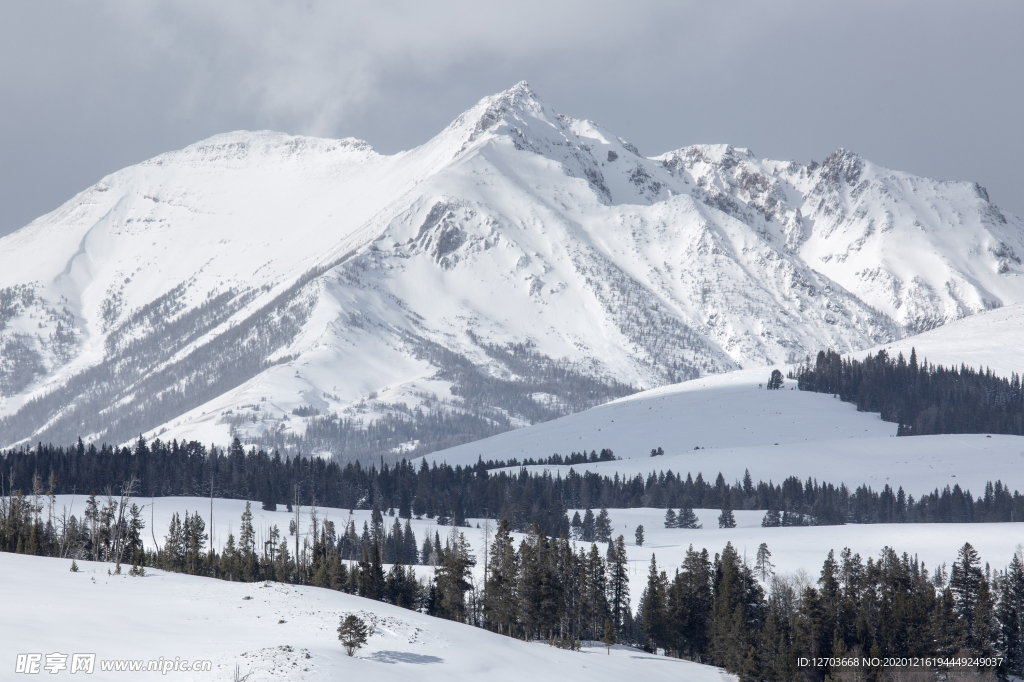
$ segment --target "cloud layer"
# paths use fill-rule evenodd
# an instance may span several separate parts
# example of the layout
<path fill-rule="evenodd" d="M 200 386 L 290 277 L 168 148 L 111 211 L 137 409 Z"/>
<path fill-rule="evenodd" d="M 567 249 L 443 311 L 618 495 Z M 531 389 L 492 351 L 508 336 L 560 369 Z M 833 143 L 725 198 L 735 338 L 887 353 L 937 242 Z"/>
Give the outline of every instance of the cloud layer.
<path fill-rule="evenodd" d="M 355 3 L 271 0 L 177 0 L 149 3 L 72 1 L 63 3 L 6 3 L 0 16 L 0 235 L 17 228 L 118 168 L 215 133 L 238 128 L 271 128 L 304 134 L 362 137 L 385 153 L 420 144 L 478 99 L 524 78 L 559 111 L 600 121 L 650 154 L 697 142 L 723 142 L 750 147 L 760 156 L 808 160 L 844 145 L 884 165 L 943 179 L 976 180 L 987 186 L 995 203 L 1024 214 L 1024 135 L 1018 122 L 1024 99 L 1024 47 L 1018 36 L 1024 13 L 1021 3 L 985 3 L 657 2 L 640 3 L 523 1 L 513 5 L 459 1 Z"/>

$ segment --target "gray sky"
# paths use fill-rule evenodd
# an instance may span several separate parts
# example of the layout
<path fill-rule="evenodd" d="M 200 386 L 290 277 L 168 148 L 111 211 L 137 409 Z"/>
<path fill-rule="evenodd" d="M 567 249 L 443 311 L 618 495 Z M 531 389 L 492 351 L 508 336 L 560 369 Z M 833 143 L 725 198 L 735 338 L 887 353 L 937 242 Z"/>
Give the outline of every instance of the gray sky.
<path fill-rule="evenodd" d="M 96 0 L 13 0 L 0 4 L 0 234 L 4 234 L 53 209 L 109 172 L 227 130 L 267 128 L 303 134 L 361 137 L 386 154 L 422 143 L 480 98 L 525 79 L 556 111 L 600 122 L 650 155 L 695 143 L 728 143 L 751 148 L 759 157 L 818 161 L 839 146 L 851 149 L 881 165 L 939 179 L 976 181 L 987 187 L 995 204 L 1024 215 L 1024 2 L 762 2 L 562 2 L 523 0 L 513 3 L 411 1 L 362 3 L 278 0 L 186 0 L 143 2 Z"/>

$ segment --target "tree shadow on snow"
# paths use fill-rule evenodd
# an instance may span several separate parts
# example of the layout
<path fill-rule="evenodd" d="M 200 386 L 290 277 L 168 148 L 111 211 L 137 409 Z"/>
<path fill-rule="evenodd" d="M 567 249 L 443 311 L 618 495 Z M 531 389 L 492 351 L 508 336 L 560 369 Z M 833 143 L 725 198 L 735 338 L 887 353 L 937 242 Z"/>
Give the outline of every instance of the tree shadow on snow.
<path fill-rule="evenodd" d="M 366 657 L 367 659 L 390 664 L 403 663 L 421 664 L 444 663 L 443 659 L 435 656 L 419 654 L 408 652 L 394 651 L 386 650 L 384 651 L 378 651 Z"/>

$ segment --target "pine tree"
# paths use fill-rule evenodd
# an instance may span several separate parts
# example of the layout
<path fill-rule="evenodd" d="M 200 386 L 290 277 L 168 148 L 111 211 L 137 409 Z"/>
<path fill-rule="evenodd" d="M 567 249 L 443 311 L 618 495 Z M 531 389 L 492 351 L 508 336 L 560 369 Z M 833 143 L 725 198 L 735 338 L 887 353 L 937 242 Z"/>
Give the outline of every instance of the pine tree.
<path fill-rule="evenodd" d="M 600 542 L 610 542 L 612 538 L 611 521 L 607 509 L 602 507 L 595 522 L 595 539 Z"/>
<path fill-rule="evenodd" d="M 968 542 L 959 549 L 957 561 L 953 564 L 950 579 L 950 587 L 954 600 L 954 612 L 962 624 L 962 636 L 961 645 L 972 653 L 980 653 L 985 643 L 978 641 L 978 636 L 984 628 L 984 624 L 976 622 L 979 615 L 979 606 L 983 609 L 988 605 L 982 603 L 982 599 L 988 597 L 987 583 L 982 588 L 985 579 L 980 567 L 980 560 L 976 551 Z"/>
<path fill-rule="evenodd" d="M 435 567 L 435 582 L 438 596 L 437 615 L 459 622 L 465 622 L 466 616 L 465 593 L 471 588 L 469 578 L 476 561 L 463 533 L 458 533 L 453 526 L 452 534 L 441 553 L 439 566 Z"/>
<path fill-rule="evenodd" d="M 578 509 L 574 514 L 570 525 L 572 537 L 575 540 L 579 541 L 584 540 L 583 535 L 581 518 Z"/>
<path fill-rule="evenodd" d="M 706 548 L 697 553 L 691 544 L 685 555 L 681 570 L 677 572 L 669 589 L 668 600 L 668 619 L 672 636 L 670 647 L 680 655 L 695 660 L 700 660 L 707 655 L 708 639 L 710 629 L 708 621 L 711 613 L 713 601 L 713 567 Z"/>
<path fill-rule="evenodd" d="M 640 629 L 644 636 L 645 648 L 655 653 L 659 647 L 667 647 L 667 578 L 664 572 L 659 573 L 654 553 L 652 554 L 647 583 L 640 605 L 641 617 Z"/>
<path fill-rule="evenodd" d="M 241 518 L 241 523 L 238 541 L 238 550 L 241 556 L 241 564 L 242 580 L 247 581 L 255 580 L 258 573 L 258 564 L 255 549 L 255 532 L 252 522 L 251 504 L 247 501 L 246 506 Z"/>
<path fill-rule="evenodd" d="M 348 656 L 353 656 L 355 651 L 367 642 L 368 634 L 368 629 L 365 623 L 353 614 L 351 614 L 342 619 L 338 628 L 338 637 L 345 649 Z"/>
<path fill-rule="evenodd" d="M 756 593 L 753 589 L 755 581 L 744 572 L 744 565 L 731 543 L 727 543 L 716 565 L 713 603 L 711 611 L 710 629 L 711 633 L 711 651 L 714 661 L 732 672 L 740 672 L 751 638 L 751 633 L 748 625 L 751 615 L 748 608 Z"/>
<path fill-rule="evenodd" d="M 598 540 L 595 534 L 595 528 L 596 524 L 595 517 L 592 510 L 588 507 L 585 512 L 581 525 L 582 540 L 585 542 L 594 542 Z"/>
<path fill-rule="evenodd" d="M 757 551 L 755 562 L 755 568 L 760 577 L 763 582 L 767 581 L 768 577 L 772 575 L 774 566 L 770 561 L 771 553 L 768 549 L 767 544 L 762 542 Z"/>
<path fill-rule="evenodd" d="M 73 559 L 70 569 L 70 572 L 79 572 L 79 568 L 76 561 Z"/>
<path fill-rule="evenodd" d="M 592 639 L 599 639 L 601 635 L 602 622 L 606 621 L 609 612 L 607 598 L 607 583 L 606 566 L 600 555 L 596 544 L 592 544 L 583 564 L 583 574 L 581 581 L 582 619 Z"/>
<path fill-rule="evenodd" d="M 606 645 L 608 655 L 610 655 L 610 649 L 616 642 L 616 636 L 615 629 L 610 620 L 606 619 L 604 625 L 604 630 L 601 642 Z"/>
<path fill-rule="evenodd" d="M 677 527 L 685 529 L 700 529 L 702 526 L 693 510 L 691 506 L 682 507 L 677 517 Z"/>
<path fill-rule="evenodd" d="M 1010 674 L 1019 677 L 1024 673 L 1024 562 L 1022 562 L 1020 551 L 1015 553 L 1001 581 L 1001 591 L 997 615 L 999 627 L 999 651 L 1005 654 L 1006 658 L 1005 670 Z"/>
<path fill-rule="evenodd" d="M 776 510 L 769 509 L 763 518 L 761 525 L 763 527 L 780 527 L 782 524 L 780 512 Z"/>
<path fill-rule="evenodd" d="M 718 519 L 719 528 L 736 528 L 736 522 L 732 511 L 729 507 L 727 501 L 723 506 L 722 510 Z"/>
<path fill-rule="evenodd" d="M 625 617 L 629 610 L 629 593 L 628 560 L 624 538 L 621 534 L 615 541 L 609 544 L 607 553 L 608 573 L 608 601 L 613 623 L 617 631 L 621 631 L 625 623 Z"/>
<path fill-rule="evenodd" d="M 507 519 L 502 519 L 500 523 L 490 550 L 489 574 L 486 578 L 484 604 L 484 611 L 487 624 L 492 629 L 502 634 L 511 635 L 518 619 L 516 606 L 518 599 L 517 587 L 519 576 L 519 560 L 512 539 L 509 525 Z"/>
<path fill-rule="evenodd" d="M 676 512 L 672 508 L 668 508 L 665 515 L 665 520 L 664 524 L 665 528 L 678 528 Z"/>
<path fill-rule="evenodd" d="M 277 511 L 277 505 L 274 496 L 271 484 L 269 482 L 264 485 L 264 491 L 262 497 L 262 510 L 267 511 Z"/>
<path fill-rule="evenodd" d="M 637 547 L 642 547 L 644 540 L 644 529 L 642 524 L 638 525 L 635 531 L 635 539 Z"/>

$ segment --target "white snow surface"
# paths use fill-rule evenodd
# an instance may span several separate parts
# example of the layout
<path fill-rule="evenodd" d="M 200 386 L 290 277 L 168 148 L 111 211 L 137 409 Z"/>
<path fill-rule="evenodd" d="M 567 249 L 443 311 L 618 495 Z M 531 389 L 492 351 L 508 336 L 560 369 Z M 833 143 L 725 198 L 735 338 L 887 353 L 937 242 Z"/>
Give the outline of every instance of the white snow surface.
<path fill-rule="evenodd" d="M 878 491 L 886 484 L 916 496 L 956 484 L 978 495 L 987 481 L 1001 480 L 1013 489 L 1024 489 L 1024 437 L 980 434 L 895 437 L 896 424 L 881 421 L 879 414 L 858 412 L 854 406 L 827 395 L 798 391 L 791 380 L 779 391 L 764 390 L 771 368 L 739 371 L 650 390 L 575 414 L 427 455 L 427 460 L 469 466 L 479 459 L 501 461 L 547 458 L 551 455 L 610 448 L 622 460 L 567 466 L 532 465 L 529 470 L 547 470 L 564 476 L 570 469 L 631 476 L 668 471 L 702 476 L 712 482 L 720 471 L 729 482 L 740 480 L 748 469 L 754 480 L 780 482 L 790 476 L 856 487 L 865 483 Z M 650 450 L 662 447 L 666 455 L 651 458 Z"/>
<path fill-rule="evenodd" d="M 241 583 L 148 570 L 146 577 L 107 576 L 110 564 L 79 561 L 80 573 L 69 572 L 70 560 L 0 553 L 5 616 L 0 627 L 0 665 L 13 672 L 18 653 L 96 653 L 97 663 L 90 680 L 161 679 L 206 681 L 231 679 L 236 664 L 254 680 L 372 679 L 385 681 L 476 679 L 519 681 L 523 679 L 612 680 L 637 677 L 648 680 L 694 680 L 698 682 L 722 682 L 733 678 L 720 669 L 615 646 L 608 656 L 603 646 L 590 646 L 577 653 L 523 641 L 332 590 L 278 583 Z M 152 660 L 159 659 L 212 660 L 212 672 L 101 672 L 99 661 L 117 659 Z M 336 637 L 339 619 L 353 613 L 373 625 L 367 645 L 348 658 Z"/>
<path fill-rule="evenodd" d="M 938 365 L 959 367 L 963 365 L 976 369 L 990 369 L 999 376 L 1009 378 L 1013 372 L 1020 374 L 1024 371 L 1024 305 L 1017 304 L 971 316 L 906 339 L 871 349 L 873 353 L 883 348 L 894 357 L 900 352 L 909 359 L 912 349 L 916 351 L 919 361 Z M 866 352 L 850 354 L 853 358 L 862 359 Z"/>
<path fill-rule="evenodd" d="M 546 106 L 524 82 L 484 99 L 423 146 L 386 157 L 358 139 L 326 140 L 261 131 L 225 133 L 112 174 L 0 244 L 0 404 L 0 444 L 86 437 L 124 442 L 141 433 L 227 444 L 234 432 L 247 439 L 269 431 L 303 434 L 307 419 L 290 415 L 302 406 L 364 419 L 396 412 L 395 404 L 451 411 L 466 407 L 421 348 L 425 342 L 438 344 L 498 377 L 515 378 L 508 368 L 485 353 L 481 343 L 530 343 L 535 351 L 593 376 L 647 388 L 742 367 L 788 362 L 826 346 L 854 352 L 986 310 L 1024 301 L 1022 221 L 997 209 L 978 185 L 932 181 L 879 167 L 842 149 L 818 166 L 756 159 L 749 150 L 702 144 L 650 158 L 595 123 L 565 117 Z"/>

